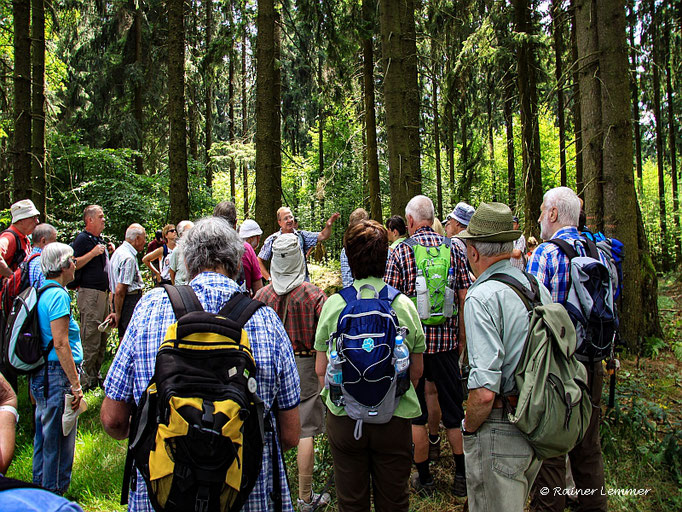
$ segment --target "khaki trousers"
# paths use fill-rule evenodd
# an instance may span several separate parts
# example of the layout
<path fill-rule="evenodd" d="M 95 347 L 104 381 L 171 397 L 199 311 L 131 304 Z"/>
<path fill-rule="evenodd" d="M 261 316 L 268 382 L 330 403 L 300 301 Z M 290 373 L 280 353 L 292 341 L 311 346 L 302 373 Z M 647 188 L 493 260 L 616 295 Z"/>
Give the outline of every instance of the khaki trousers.
<path fill-rule="evenodd" d="M 100 368 L 104 359 L 108 334 L 99 332 L 98 327 L 104 320 L 108 313 L 108 292 L 85 288 L 78 288 L 77 302 L 80 314 L 81 341 L 83 349 L 83 373 L 81 377 L 83 386 L 87 388 L 97 386 Z"/>

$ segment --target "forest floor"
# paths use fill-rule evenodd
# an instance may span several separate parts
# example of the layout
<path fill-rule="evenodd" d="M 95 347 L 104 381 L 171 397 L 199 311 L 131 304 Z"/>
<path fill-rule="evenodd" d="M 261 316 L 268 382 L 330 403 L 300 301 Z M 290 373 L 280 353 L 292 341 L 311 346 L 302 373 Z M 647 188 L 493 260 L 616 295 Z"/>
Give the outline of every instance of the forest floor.
<path fill-rule="evenodd" d="M 682 510 L 682 276 L 670 274 L 659 280 L 659 304 L 664 332 L 664 338 L 646 340 L 644 348 L 645 357 L 621 356 L 623 368 L 618 375 L 615 408 L 607 409 L 608 379 L 604 387 L 602 435 L 607 492 L 616 493 L 633 489 L 646 491 L 646 495 L 610 495 L 608 510 L 653 512 Z M 126 510 L 119 504 L 126 442 L 113 440 L 104 433 L 99 421 L 99 411 L 103 397 L 102 389 L 86 393 L 89 409 L 80 417 L 71 487 L 65 496 L 80 504 L 86 512 L 103 512 Z M 453 457 L 443 456 L 431 466 L 436 482 L 436 493 L 430 498 L 411 496 L 410 510 L 416 512 L 448 512 L 463 511 L 464 500 L 452 496 Z M 22 383 L 19 396 L 21 418 L 17 433 L 17 451 L 7 476 L 31 481 L 32 430 L 25 383 Z M 319 491 L 332 473 L 331 455 L 325 437 L 316 440 L 315 490 Z M 310 264 L 312 280 L 329 294 L 341 287 L 339 270 Z M 289 478 L 295 503 L 297 481 L 296 456 L 293 450 L 286 454 Z M 447 443 L 442 431 L 442 453 L 447 454 Z M 328 512 L 336 510 L 333 499 Z M 333 484 L 329 490 L 334 498 Z"/>

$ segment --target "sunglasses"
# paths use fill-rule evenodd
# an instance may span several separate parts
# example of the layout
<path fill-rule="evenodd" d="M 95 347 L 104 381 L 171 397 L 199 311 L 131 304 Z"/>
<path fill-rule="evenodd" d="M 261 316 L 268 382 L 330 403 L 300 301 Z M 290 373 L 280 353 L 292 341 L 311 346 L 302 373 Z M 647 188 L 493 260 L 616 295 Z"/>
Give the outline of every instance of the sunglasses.
<path fill-rule="evenodd" d="M 175 233 L 178 231 L 175 229 L 169 229 L 168 232 L 172 232 Z"/>

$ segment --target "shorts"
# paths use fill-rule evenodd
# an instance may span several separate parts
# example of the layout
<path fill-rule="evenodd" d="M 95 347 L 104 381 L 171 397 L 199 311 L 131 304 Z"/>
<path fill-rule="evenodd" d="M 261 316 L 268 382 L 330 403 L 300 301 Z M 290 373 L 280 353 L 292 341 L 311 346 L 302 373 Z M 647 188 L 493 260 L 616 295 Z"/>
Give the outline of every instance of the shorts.
<path fill-rule="evenodd" d="M 130 293 L 125 296 L 118 324 L 118 329 L 119 339 L 123 338 L 133 314 L 135 308 L 142 296 L 141 290 L 140 292 L 134 292 Z"/>
<path fill-rule="evenodd" d="M 301 429 L 300 438 L 313 437 L 324 432 L 325 406 L 320 396 L 321 388 L 318 377 L 315 371 L 315 352 L 312 356 L 304 357 L 295 356 L 295 359 L 299 375 L 301 392 L 301 397 L 299 405 L 299 410 Z"/>
<path fill-rule="evenodd" d="M 464 417 L 463 403 L 464 397 L 459 368 L 459 354 L 457 349 L 449 351 L 423 355 L 424 371 L 416 390 L 422 413 L 419 417 L 412 419 L 412 425 L 426 425 L 428 418 L 428 411 L 425 398 L 425 379 L 435 383 L 438 394 L 438 399 L 442 414 L 443 425 L 448 429 L 459 428 Z"/>

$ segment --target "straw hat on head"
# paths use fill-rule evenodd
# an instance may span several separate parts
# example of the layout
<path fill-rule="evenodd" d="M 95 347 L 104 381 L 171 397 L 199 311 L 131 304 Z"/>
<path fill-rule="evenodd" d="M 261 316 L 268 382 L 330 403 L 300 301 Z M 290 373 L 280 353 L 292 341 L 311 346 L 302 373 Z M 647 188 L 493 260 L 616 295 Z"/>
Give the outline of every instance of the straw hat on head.
<path fill-rule="evenodd" d="M 517 240 L 523 233 L 519 230 L 513 230 L 513 224 L 514 224 L 512 211 L 506 204 L 494 202 L 489 203 L 482 203 L 475 212 L 471 218 L 468 227 L 456 236 L 461 239 L 488 242 L 508 242 Z"/>

